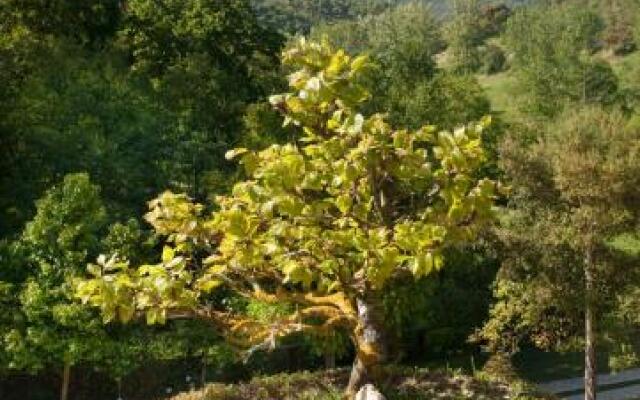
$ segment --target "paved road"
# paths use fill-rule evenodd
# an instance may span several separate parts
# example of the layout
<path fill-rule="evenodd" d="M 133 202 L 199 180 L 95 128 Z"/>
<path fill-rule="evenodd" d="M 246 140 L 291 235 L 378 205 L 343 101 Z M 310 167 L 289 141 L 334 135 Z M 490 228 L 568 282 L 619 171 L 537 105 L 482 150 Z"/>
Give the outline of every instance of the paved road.
<path fill-rule="evenodd" d="M 632 400 L 640 398 L 640 385 L 633 385 L 615 389 L 599 391 L 597 395 L 598 400 Z M 582 393 L 580 394 L 563 397 L 563 399 L 570 400 L 584 400 L 584 394 Z"/>
<path fill-rule="evenodd" d="M 628 400 L 640 398 L 640 368 L 637 369 L 632 369 L 613 374 L 600 374 L 597 379 L 599 387 L 598 400 Z M 579 390 L 583 390 L 583 377 L 577 378 L 559 380 L 538 384 L 539 388 L 547 392 L 556 393 L 572 392 Z M 562 399 L 573 400 L 582 400 L 584 395 L 582 393 L 565 396 Z M 618 385 L 614 388 L 607 389 L 607 385 Z M 625 382 L 629 382 L 629 385 L 624 386 Z"/>

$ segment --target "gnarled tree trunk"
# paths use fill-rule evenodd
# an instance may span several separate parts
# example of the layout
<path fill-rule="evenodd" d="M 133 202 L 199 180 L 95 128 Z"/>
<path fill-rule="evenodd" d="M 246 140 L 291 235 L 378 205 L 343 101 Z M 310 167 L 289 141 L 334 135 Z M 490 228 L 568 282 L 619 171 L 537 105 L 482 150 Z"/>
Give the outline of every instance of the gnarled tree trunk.
<path fill-rule="evenodd" d="M 356 358 L 355 358 L 346 392 L 348 396 L 354 396 L 362 386 L 368 383 L 376 384 L 381 377 L 381 368 L 387 357 L 387 349 L 385 340 L 382 305 L 378 293 L 368 293 L 367 295 L 357 299 L 356 303 L 358 318 L 358 325 L 355 330 L 353 339 L 356 347 Z"/>

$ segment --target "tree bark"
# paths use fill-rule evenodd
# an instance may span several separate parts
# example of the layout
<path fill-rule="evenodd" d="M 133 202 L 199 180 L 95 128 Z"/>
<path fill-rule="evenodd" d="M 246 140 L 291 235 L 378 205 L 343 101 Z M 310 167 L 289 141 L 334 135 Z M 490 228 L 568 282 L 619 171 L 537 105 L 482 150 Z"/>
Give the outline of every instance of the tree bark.
<path fill-rule="evenodd" d="M 334 369 L 336 365 L 336 361 L 335 352 L 332 350 L 328 350 L 324 355 L 325 370 L 326 369 Z"/>
<path fill-rule="evenodd" d="M 355 358 L 346 392 L 347 396 L 351 397 L 355 395 L 361 387 L 368 383 L 374 384 L 381 379 L 381 367 L 387 357 L 387 349 L 385 341 L 382 306 L 379 298 L 376 293 L 370 293 L 356 300 L 356 305 L 358 316 L 358 325 L 355 330 L 353 339 L 356 347 L 356 358 Z"/>
<path fill-rule="evenodd" d="M 595 345 L 596 336 L 594 324 L 593 296 L 594 284 L 594 280 L 591 254 L 587 254 L 585 262 L 585 352 L 585 385 L 584 400 L 596 400 L 597 385 L 596 376 L 596 343 Z"/>
<path fill-rule="evenodd" d="M 61 391 L 60 399 L 63 400 L 68 400 L 69 387 L 70 379 L 70 374 L 71 366 L 68 362 L 64 364 L 63 373 Z"/>
<path fill-rule="evenodd" d="M 201 372 L 201 383 L 203 389 L 206 385 L 207 373 L 207 363 L 206 356 L 203 355 L 202 359 Z"/>

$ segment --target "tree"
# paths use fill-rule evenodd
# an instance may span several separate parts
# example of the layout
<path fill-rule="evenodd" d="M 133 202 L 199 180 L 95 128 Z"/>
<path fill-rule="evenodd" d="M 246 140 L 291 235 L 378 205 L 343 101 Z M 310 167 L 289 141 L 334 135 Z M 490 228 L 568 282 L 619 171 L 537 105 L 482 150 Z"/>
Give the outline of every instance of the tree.
<path fill-rule="evenodd" d="M 603 24 L 599 15 L 579 1 L 552 3 L 518 9 L 508 21 L 505 36 L 506 45 L 513 53 L 513 66 L 523 93 L 526 93 L 528 111 L 543 116 L 552 117 L 558 114 L 567 103 L 600 104 L 610 104 L 615 102 L 617 93 L 617 78 L 607 63 L 593 59 L 590 54 L 595 50 Z"/>
<path fill-rule="evenodd" d="M 357 54 L 367 52 L 371 54 L 372 60 L 380 64 L 380 69 L 378 79 L 408 81 L 416 77 L 429 77 L 434 74 L 436 65 L 434 56 L 442 49 L 443 45 L 440 35 L 440 26 L 430 8 L 421 3 L 413 1 L 388 10 L 378 15 L 371 15 L 359 20 L 350 20 L 333 24 L 319 25 L 312 30 L 312 37 L 320 40 L 326 35 L 335 46 L 346 49 L 350 54 Z"/>
<path fill-rule="evenodd" d="M 452 20 L 445 31 L 447 39 L 449 56 L 451 60 L 452 69 L 458 73 L 469 74 L 477 71 L 480 66 L 480 55 L 478 46 L 482 44 L 484 38 L 482 35 L 480 23 L 480 6 L 478 0 L 455 0 L 453 7 L 453 15 Z"/>
<path fill-rule="evenodd" d="M 617 55 L 622 55 L 627 54 L 633 51 L 637 48 L 636 38 L 634 36 L 634 26 L 637 22 L 638 8 L 638 3 L 634 0 L 606 0 L 599 4 L 605 23 L 605 27 L 603 31 L 603 39 L 607 46 Z"/>
<path fill-rule="evenodd" d="M 188 191 L 195 199 L 206 199 L 205 185 L 212 171 L 221 171 L 227 174 L 233 171 L 224 158 L 224 149 L 241 141 L 242 119 L 247 106 L 272 92 L 273 87 L 281 83 L 273 77 L 278 73 L 277 55 L 284 39 L 278 34 L 261 26 L 248 0 L 202 0 L 185 2 L 180 0 L 133 0 L 127 2 L 127 12 L 118 35 L 118 46 L 130 59 L 132 76 L 143 82 L 149 94 L 159 108 L 158 113 L 169 120 L 162 131 L 168 142 L 166 148 L 171 151 L 159 159 L 168 160 L 160 168 L 169 171 L 175 190 Z"/>
<path fill-rule="evenodd" d="M 47 48 L 46 43 L 40 42 L 28 29 L 19 24 L 11 24 L 10 11 L 3 3 L 0 7 L 0 17 L 4 23 L 0 28 L 0 78 L 3 83 L 0 94 L 0 167 L 5 172 L 0 178 L 0 185 L 3 193 L 12 193 L 0 199 L 0 230 L 3 234 L 8 232 L 15 233 L 24 221 L 22 211 L 13 203 L 20 197 L 9 189 L 22 186 L 21 180 L 12 179 L 21 155 L 22 144 L 20 135 L 15 132 L 9 116 L 16 108 L 17 99 L 26 79 L 37 64 L 47 58 L 43 48 Z"/>
<path fill-rule="evenodd" d="M 248 2 L 242 0 L 158 3 L 140 0 L 128 1 L 126 5 L 109 0 L 94 2 L 90 6 L 62 0 L 52 2 L 12 0 L 0 5 L 1 30 L 0 53 L 1 78 L 6 84 L 0 90 L 0 165 L 6 173 L 0 177 L 0 190 L 7 195 L 0 197 L 0 231 L 15 235 L 33 215 L 33 202 L 66 174 L 86 170 L 101 187 L 110 213 L 127 218 L 143 214 L 143 204 L 163 187 L 185 190 L 198 199 L 207 197 L 202 187 L 214 180 L 225 181 L 235 170 L 224 158 L 224 148 L 242 142 L 243 130 L 242 119 L 248 105 L 264 97 L 282 83 L 278 75 L 277 56 L 282 40 L 278 34 L 260 27 Z M 67 26 L 59 26 L 60 21 L 67 21 Z M 74 35 L 93 39 L 87 41 Z"/>
<path fill-rule="evenodd" d="M 387 0 L 325 0 L 321 1 L 311 0 L 253 0 L 252 3 L 261 22 L 273 29 L 289 34 L 308 34 L 314 26 L 321 24 L 349 20 L 354 20 L 358 18 L 377 14 L 393 5 Z"/>
<path fill-rule="evenodd" d="M 86 174 L 68 175 L 62 184 L 50 190 L 38 203 L 36 217 L 26 226 L 22 239 L 27 249 L 27 261 L 34 269 L 21 286 L 17 296 L 22 320 L 5 337 L 5 342 L 11 357 L 10 365 L 14 368 L 38 369 L 47 365 L 59 367 L 63 370 L 61 390 L 61 400 L 67 400 L 71 365 L 100 352 L 100 333 L 104 329 L 92 322 L 92 311 L 72 301 L 66 279 L 81 270 L 89 258 L 97 256 L 99 242 L 96 234 L 105 227 L 107 220 L 106 211 L 100 199 L 97 187 L 91 184 Z"/>
<path fill-rule="evenodd" d="M 376 381 L 386 354 L 380 298 L 387 284 L 402 275 L 423 276 L 442 267 L 444 248 L 473 240 L 480 228 L 493 217 L 492 205 L 499 186 L 491 180 L 475 177 L 484 160 L 481 133 L 487 121 L 450 132 L 437 133 L 429 125 L 416 131 L 393 130 L 379 113 L 366 118 L 356 110 L 369 94 L 357 81 L 367 69 L 367 57 L 351 57 L 324 44 L 301 42 L 283 54 L 283 62 L 296 69 L 289 77 L 292 93 L 271 97 L 272 104 L 284 114 L 286 123 L 298 125 L 302 135 L 298 142 L 272 146 L 257 153 L 240 148 L 226 153 L 229 158 L 239 157 L 249 179 L 236 184 L 230 195 L 216 198 L 216 210 L 208 214 L 202 205 L 191 202 L 186 196 L 165 193 L 152 203 L 147 219 L 159 233 L 169 238 L 160 263 L 131 269 L 126 262 L 110 259 L 89 267 L 92 277 L 76 284 L 78 298 L 101 308 L 105 320 L 129 320 L 143 313 L 149 323 L 163 322 L 168 318 L 187 315 L 213 321 L 229 339 L 246 345 L 258 343 L 265 348 L 274 344 L 277 338 L 296 332 L 311 331 L 329 333 L 341 327 L 349 333 L 357 354 L 347 392 L 353 393 L 368 381 Z M 268 302 L 292 304 L 292 313 L 265 325 L 230 310 L 205 306 L 204 293 L 224 286 L 240 295 Z"/>
<path fill-rule="evenodd" d="M 444 129 L 453 129 L 462 121 L 476 120 L 491 113 L 491 105 L 475 77 L 467 75 L 462 76 L 444 71 L 440 71 L 431 78 L 414 83 L 412 88 L 407 87 L 411 81 L 390 88 L 386 101 L 390 110 L 390 120 L 398 124 L 412 128 L 422 126 L 426 121 Z M 494 124 L 486 136 L 496 136 L 497 124 Z M 406 95 L 407 91 L 412 92 L 410 96 Z"/>
<path fill-rule="evenodd" d="M 105 327 L 95 311 L 74 301 L 70 290 L 72 281 L 98 253 L 119 254 L 140 263 L 146 261 L 151 245 L 135 220 L 108 225 L 109 217 L 100 197 L 99 187 L 91 183 L 87 174 L 72 174 L 66 176 L 62 183 L 51 188 L 38 202 L 36 216 L 27 225 L 20 240 L 0 244 L 0 308 L 3 312 L 0 322 L 0 339 L 4 350 L 0 355 L 3 365 L 12 370 L 40 371 L 45 368 L 58 368 L 62 371 L 61 398 L 66 399 L 69 394 L 71 376 L 74 365 L 90 366 L 111 376 L 118 382 L 145 361 L 181 358 L 191 355 L 206 352 L 203 357 L 216 356 L 214 346 L 219 345 L 219 338 L 203 323 L 181 324 L 177 322 L 167 327 L 158 335 L 145 326 Z"/>
<path fill-rule="evenodd" d="M 23 208 L 24 220 L 32 214 L 29 205 L 47 189 L 68 174 L 79 171 L 88 171 L 96 183 L 105 188 L 101 193 L 112 214 L 128 218 L 141 213 L 140 204 L 147 200 L 174 176 L 170 171 L 163 171 L 161 162 L 172 140 L 164 132 L 169 119 L 159 114 L 161 110 L 152 101 L 144 90 L 140 90 L 114 59 L 85 52 L 76 46 L 59 43 L 48 51 L 49 67 L 39 67 L 31 73 L 14 100 L 14 108 L 7 116 L 9 127 L 16 139 L 16 148 L 20 157 L 15 157 L 3 183 L 3 188 L 12 198 L 6 200 L 9 206 Z"/>
<path fill-rule="evenodd" d="M 347 49 L 352 54 L 364 52 L 369 53 L 375 66 L 367 77 L 367 84 L 373 95 L 366 104 L 365 111 L 373 113 L 378 112 L 388 113 L 390 122 L 398 126 L 415 129 L 425 124 L 433 124 L 443 129 L 453 129 L 462 121 L 477 120 L 490 113 L 490 104 L 476 80 L 470 76 L 458 76 L 438 69 L 434 57 L 443 47 L 439 23 L 430 8 L 419 2 L 409 2 L 377 15 L 355 21 L 348 21 L 315 27 L 311 36 L 319 39 L 325 36 L 336 46 Z"/>
<path fill-rule="evenodd" d="M 49 35 L 66 38 L 74 42 L 87 47 L 97 47 L 105 44 L 112 36 L 116 32 L 123 8 L 119 0 L 97 0 L 90 3 L 65 0 L 6 0 L 0 7 L 3 21 L 13 24 L 22 25 L 37 35 Z"/>
<path fill-rule="evenodd" d="M 507 139 L 502 149 L 502 163 L 513 187 L 513 195 L 499 232 L 507 256 L 496 283 L 495 293 L 498 300 L 491 310 L 491 317 L 480 334 L 495 350 L 514 351 L 522 340 L 527 338 L 540 348 L 565 348 L 579 338 L 583 340 L 585 355 L 585 400 L 594 400 L 596 390 L 596 331 L 606 332 L 606 326 L 597 327 L 614 310 L 617 296 L 625 292 L 625 287 L 637 285 L 638 262 L 613 245 L 612 241 L 619 235 L 633 230 L 640 214 L 639 172 L 640 136 L 637 130 L 627 128 L 624 117 L 594 107 L 562 115 L 541 137 L 525 137 Z"/>

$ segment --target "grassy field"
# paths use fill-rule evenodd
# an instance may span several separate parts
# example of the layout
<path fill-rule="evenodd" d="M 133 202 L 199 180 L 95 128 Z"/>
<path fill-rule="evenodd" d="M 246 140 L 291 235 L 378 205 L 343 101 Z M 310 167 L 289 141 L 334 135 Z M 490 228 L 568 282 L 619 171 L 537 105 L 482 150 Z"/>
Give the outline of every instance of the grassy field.
<path fill-rule="evenodd" d="M 517 98 L 518 88 L 516 78 L 508 71 L 492 75 L 478 75 L 477 80 L 484 90 L 492 105 L 492 107 L 496 112 L 503 113 L 508 120 L 511 117 L 516 117 L 518 113 L 517 106 Z"/>
<path fill-rule="evenodd" d="M 479 83 L 483 88 L 495 111 L 502 114 L 507 121 L 517 119 L 519 115 L 517 95 L 519 91 L 517 79 L 510 71 L 506 71 L 492 75 L 488 75 L 480 74 L 476 76 Z M 599 54 L 596 56 L 608 61 L 619 79 L 619 86 L 622 88 L 630 88 L 636 86 L 640 76 L 640 50 L 624 56 L 616 56 L 604 54 Z"/>

